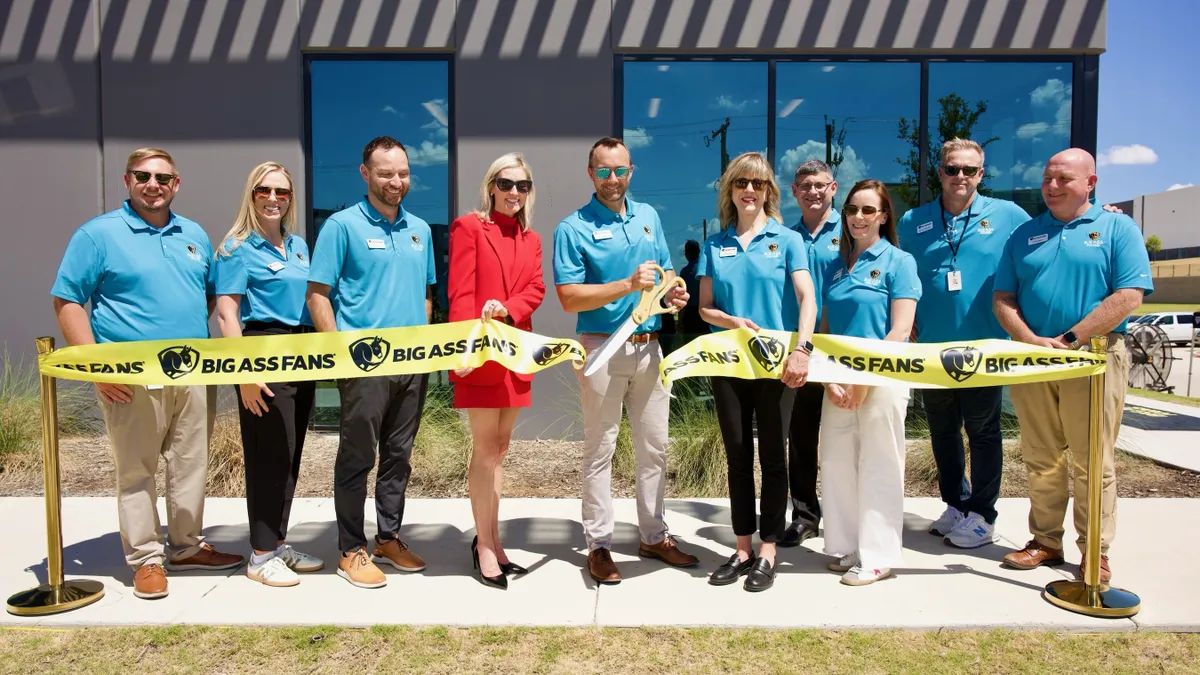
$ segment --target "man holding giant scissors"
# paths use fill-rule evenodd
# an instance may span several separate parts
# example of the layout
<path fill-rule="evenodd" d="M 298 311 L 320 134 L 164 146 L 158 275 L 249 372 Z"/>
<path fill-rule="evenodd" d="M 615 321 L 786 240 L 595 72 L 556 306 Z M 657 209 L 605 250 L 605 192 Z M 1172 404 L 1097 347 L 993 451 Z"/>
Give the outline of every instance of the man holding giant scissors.
<path fill-rule="evenodd" d="M 589 355 L 588 365 L 579 375 L 584 422 L 584 439 L 582 519 L 588 550 L 588 571 L 598 583 L 617 584 L 622 579 L 610 553 L 614 522 L 611 489 L 612 460 L 624 404 L 630 418 L 636 465 L 636 499 L 640 536 L 639 556 L 657 558 L 678 567 L 697 565 L 698 559 L 680 550 L 668 532 L 664 517 L 669 404 L 669 391 L 660 383 L 658 371 L 662 355 L 657 339 L 661 313 L 684 307 L 689 296 L 682 284 L 677 283 L 659 216 L 651 206 L 626 198 L 633 169 L 628 148 L 619 139 L 607 137 L 596 142 L 590 151 L 588 173 L 596 189 L 592 201 L 565 218 L 556 228 L 554 239 L 554 270 L 557 292 L 564 310 L 577 313 L 578 339 Z"/>

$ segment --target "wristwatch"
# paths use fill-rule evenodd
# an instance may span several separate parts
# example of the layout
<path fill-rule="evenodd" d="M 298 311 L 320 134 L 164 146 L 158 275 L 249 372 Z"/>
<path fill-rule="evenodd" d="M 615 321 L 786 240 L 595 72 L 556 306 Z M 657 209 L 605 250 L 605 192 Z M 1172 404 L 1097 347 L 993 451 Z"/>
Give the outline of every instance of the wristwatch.
<path fill-rule="evenodd" d="M 811 341 L 807 341 L 798 344 L 792 351 L 801 351 L 809 355 L 811 355 L 813 351 L 814 347 Z"/>
<path fill-rule="evenodd" d="M 1064 341 L 1073 349 L 1079 350 L 1080 346 L 1077 337 L 1073 331 L 1067 331 L 1063 336 Z"/>

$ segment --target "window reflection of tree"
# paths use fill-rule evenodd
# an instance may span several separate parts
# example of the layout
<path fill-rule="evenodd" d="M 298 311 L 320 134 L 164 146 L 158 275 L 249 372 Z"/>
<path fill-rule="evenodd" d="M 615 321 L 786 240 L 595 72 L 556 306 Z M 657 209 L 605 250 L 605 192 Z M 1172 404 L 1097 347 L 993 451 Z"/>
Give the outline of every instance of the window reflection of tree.
<path fill-rule="evenodd" d="M 979 100 L 972 105 L 957 94 L 951 93 L 938 99 L 939 108 L 936 139 L 931 134 L 927 139 L 926 171 L 928 187 L 934 200 L 940 197 L 941 185 L 938 175 L 941 147 L 946 141 L 956 138 L 976 140 L 983 149 L 1000 138 L 973 139 L 972 132 L 979 119 L 988 110 L 988 100 Z M 911 145 L 908 157 L 895 159 L 905 169 L 901 183 L 894 186 L 896 196 L 909 205 L 919 204 L 920 194 L 918 185 L 920 170 L 920 124 L 918 119 L 909 119 L 901 117 L 898 126 L 898 137 Z M 978 189 L 980 194 L 989 195 L 991 191 L 986 188 L 986 180 L 995 176 L 988 171 L 985 162 L 985 172 Z"/>

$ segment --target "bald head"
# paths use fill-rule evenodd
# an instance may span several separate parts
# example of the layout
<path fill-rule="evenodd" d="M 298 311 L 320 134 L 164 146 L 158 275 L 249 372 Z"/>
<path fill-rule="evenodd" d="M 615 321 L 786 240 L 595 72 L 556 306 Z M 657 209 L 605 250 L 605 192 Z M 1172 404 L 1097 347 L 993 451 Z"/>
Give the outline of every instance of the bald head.
<path fill-rule="evenodd" d="M 1071 147 L 1052 156 L 1046 165 L 1043 176 L 1042 193 L 1046 204 L 1057 220 L 1069 222 L 1085 213 L 1091 206 L 1089 199 L 1098 179 L 1095 173 L 1096 165 L 1094 157 L 1087 151 Z"/>

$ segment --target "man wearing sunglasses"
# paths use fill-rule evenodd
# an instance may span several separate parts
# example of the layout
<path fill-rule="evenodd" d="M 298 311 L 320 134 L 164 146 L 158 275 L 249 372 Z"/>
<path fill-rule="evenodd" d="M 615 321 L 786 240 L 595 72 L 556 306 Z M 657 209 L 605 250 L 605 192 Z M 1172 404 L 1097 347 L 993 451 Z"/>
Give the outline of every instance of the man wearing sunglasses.
<path fill-rule="evenodd" d="M 200 225 L 171 211 L 170 206 L 181 183 L 174 161 L 165 150 L 149 147 L 136 150 L 128 157 L 123 178 L 129 197 L 119 209 L 94 218 L 78 229 L 70 240 L 51 292 L 59 326 L 68 345 L 166 339 L 183 341 L 208 338 L 214 291 L 210 270 L 214 252 L 207 234 Z M 243 556 L 216 552 L 202 537 L 208 442 L 212 431 L 215 389 L 204 385 L 154 386 L 96 383 L 96 390 L 115 460 L 120 537 L 127 563 L 134 571 L 134 596 L 149 599 L 168 595 L 166 570 L 221 570 L 241 565 Z M 167 475 L 167 548 L 161 541 L 155 478 L 160 456 L 165 460 Z M 91 302 L 90 318 L 83 306 Z"/>
<path fill-rule="evenodd" d="M 662 354 L 658 341 L 660 318 L 657 314 L 639 326 L 620 350 L 591 377 L 579 373 L 584 422 L 584 439 L 582 521 L 588 552 L 588 573 L 600 584 L 614 584 L 622 580 L 610 552 L 615 521 L 611 493 L 612 461 L 623 404 L 630 418 L 637 474 L 637 508 L 640 536 L 639 556 L 656 558 L 674 566 L 694 566 L 699 560 L 679 549 L 664 520 L 669 402 L 669 391 L 659 382 L 658 369 Z M 673 267 L 658 214 L 651 206 L 626 198 L 633 169 L 628 148 L 620 139 L 606 137 L 596 142 L 589 153 L 588 174 L 596 189 L 591 202 L 563 219 L 555 230 L 554 274 L 558 296 L 565 311 L 578 313 L 577 330 L 581 344 L 589 353 L 597 349 L 631 315 L 641 292 L 674 277 Z M 681 308 L 687 304 L 688 294 L 676 286 L 665 300 Z M 656 279 L 655 263 L 665 271 L 666 279 Z"/>
<path fill-rule="evenodd" d="M 954 138 L 942 145 L 938 175 L 942 190 L 940 198 L 908 211 L 897 224 L 901 246 L 915 257 L 924 292 L 917 307 L 913 341 L 941 343 L 1008 338 L 990 308 L 996 270 L 1010 234 L 1030 216 L 1015 203 L 978 194 L 978 187 L 984 176 L 984 150 L 974 141 Z M 1001 426 L 1002 386 L 936 390 L 927 388 L 921 392 L 929 423 L 932 449 L 938 470 L 940 494 L 946 508 L 932 524 L 928 531 L 956 548 L 978 548 L 995 542 L 996 502 L 1000 494 L 1003 460 Z M 970 481 L 966 477 L 962 432 L 965 427 L 970 451 Z"/>

